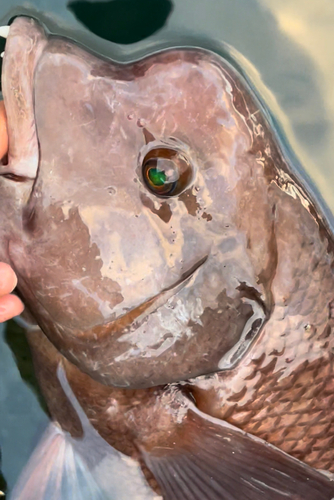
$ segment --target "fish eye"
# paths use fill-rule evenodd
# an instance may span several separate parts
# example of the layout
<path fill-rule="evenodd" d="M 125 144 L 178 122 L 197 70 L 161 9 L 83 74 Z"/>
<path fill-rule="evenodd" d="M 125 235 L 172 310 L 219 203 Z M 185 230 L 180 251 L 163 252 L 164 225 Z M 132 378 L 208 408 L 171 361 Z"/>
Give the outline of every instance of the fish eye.
<path fill-rule="evenodd" d="M 181 193 L 189 184 L 191 180 L 193 171 L 191 164 L 183 154 L 178 151 L 168 148 L 163 148 L 159 147 L 149 151 L 144 158 L 142 165 L 142 173 L 144 181 L 148 189 L 154 194 L 161 197 L 166 197 L 175 196 Z"/>

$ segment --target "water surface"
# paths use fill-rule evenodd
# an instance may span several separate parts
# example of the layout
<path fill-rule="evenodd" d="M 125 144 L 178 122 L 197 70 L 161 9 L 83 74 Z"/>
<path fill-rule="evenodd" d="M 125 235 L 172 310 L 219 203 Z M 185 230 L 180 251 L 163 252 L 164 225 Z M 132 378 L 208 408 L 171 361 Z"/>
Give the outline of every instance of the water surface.
<path fill-rule="evenodd" d="M 278 123 L 280 135 L 297 170 L 307 173 L 329 208 L 328 217 L 334 212 L 334 170 L 333 166 L 334 140 L 334 12 L 334 2 L 329 0 L 221 0 L 117 0 L 93 2 L 57 0 L 35 0 L 27 3 L 17 0 L 0 0 L 0 24 L 6 24 L 14 15 L 29 14 L 43 21 L 51 32 L 68 35 L 99 53 L 123 61 L 130 61 L 162 47 L 181 45 L 206 47 L 234 60 L 270 111 L 273 120 Z M 0 331 L 0 443 L 2 450 L 2 471 L 10 490 L 48 419 L 34 391 L 28 352 L 21 333 L 10 326 L 6 335 L 3 327 Z"/>

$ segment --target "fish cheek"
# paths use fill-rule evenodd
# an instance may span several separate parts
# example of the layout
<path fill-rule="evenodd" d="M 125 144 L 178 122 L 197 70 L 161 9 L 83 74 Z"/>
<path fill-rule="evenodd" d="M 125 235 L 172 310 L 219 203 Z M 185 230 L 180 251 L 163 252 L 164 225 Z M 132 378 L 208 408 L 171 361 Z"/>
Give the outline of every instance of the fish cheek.
<path fill-rule="evenodd" d="M 149 197 L 142 193 L 141 192 L 140 198 L 142 202 L 143 206 L 147 207 L 151 212 L 159 217 L 163 222 L 168 223 L 170 220 L 172 216 L 172 212 L 170 208 L 170 207 L 166 201 L 162 202 L 159 209 L 156 209 L 153 202 Z"/>
<path fill-rule="evenodd" d="M 120 286 L 112 280 L 101 276 L 102 263 L 98 247 L 90 242 L 90 236 L 87 228 L 82 221 L 77 208 L 71 209 L 66 219 L 61 208 L 51 206 L 46 209 L 35 208 L 34 226 L 35 230 L 25 240 L 24 244 L 12 242 L 10 249 L 10 257 L 19 276 L 19 289 L 24 289 L 23 295 L 28 297 L 29 307 L 35 312 L 37 306 L 39 315 L 48 316 L 62 326 L 72 329 L 76 328 L 83 329 L 105 321 L 106 317 L 110 316 L 113 307 L 123 301 Z"/>
<path fill-rule="evenodd" d="M 206 341 L 211 351 L 213 341 L 216 345 L 215 347 L 216 355 L 215 363 L 219 366 L 221 363 L 221 359 L 237 345 L 241 338 L 247 323 L 252 316 L 254 312 L 251 304 L 244 302 L 239 298 L 235 300 L 228 297 L 225 291 L 222 291 L 217 298 L 217 308 L 213 309 L 208 307 L 204 310 L 200 318 L 201 325 L 190 321 L 189 325 L 196 337 L 201 336 L 207 337 Z"/>

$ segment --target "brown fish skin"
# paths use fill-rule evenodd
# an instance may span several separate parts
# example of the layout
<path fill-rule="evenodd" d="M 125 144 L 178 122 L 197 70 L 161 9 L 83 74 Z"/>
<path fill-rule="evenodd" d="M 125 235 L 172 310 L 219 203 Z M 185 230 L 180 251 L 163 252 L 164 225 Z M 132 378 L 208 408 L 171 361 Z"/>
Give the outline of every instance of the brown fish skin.
<path fill-rule="evenodd" d="M 333 268 L 332 239 L 319 220 L 314 217 L 314 208 L 305 197 L 295 198 L 283 193 L 279 187 L 272 186 L 272 195 L 275 199 L 275 237 L 277 248 L 277 265 L 271 287 L 274 305 L 270 318 L 252 348 L 236 369 L 195 380 L 192 385 L 198 407 L 204 412 L 227 421 L 273 444 L 293 456 L 317 468 L 334 472 L 334 394 L 333 361 L 334 338 L 333 333 Z"/>
<path fill-rule="evenodd" d="M 270 309 L 270 295 L 266 292 L 267 283 L 258 283 L 258 275 L 264 269 L 272 270 L 270 249 L 273 213 L 268 197 L 262 162 L 251 153 L 252 137 L 243 116 L 236 112 L 227 77 L 216 56 L 204 52 L 187 50 L 166 52 L 125 67 L 99 59 L 63 39 L 44 36 L 41 27 L 20 17 L 12 26 L 7 40 L 3 69 L 3 93 L 7 110 L 10 141 L 8 165 L 4 167 L 0 190 L 3 200 L 2 259 L 11 263 L 18 275 L 20 292 L 45 333 L 60 351 L 81 369 L 103 383 L 127 387 L 145 387 L 177 381 L 216 371 L 223 356 L 239 343 L 239 358 L 253 340 L 244 338 L 250 322 L 265 323 Z M 177 197 L 161 199 L 148 190 L 142 179 L 142 163 L 147 154 L 158 148 L 181 153 L 189 164 L 192 180 Z M 25 55 L 23 43 L 32 34 L 34 48 Z M 25 86 L 19 86 L 20 71 L 29 77 Z M 171 217 L 161 216 L 161 208 L 168 205 Z M 253 209 L 249 211 L 251 194 L 257 197 Z M 21 165 L 29 164 L 27 175 L 22 176 Z M 28 133 L 31 137 L 29 147 L 25 144 Z M 38 177 L 33 182 L 33 168 Z M 252 171 L 253 184 L 248 183 Z M 260 232 L 251 219 L 262 228 Z M 23 158 L 16 153 L 22 149 Z"/>
<path fill-rule="evenodd" d="M 318 469 L 334 471 L 334 423 L 333 418 L 334 406 L 333 351 L 334 347 L 333 326 L 333 264 L 332 253 L 328 251 L 333 243 L 327 234 L 321 239 L 316 237 L 319 230 L 319 224 L 298 200 L 289 197 L 283 202 L 276 205 L 277 222 L 275 228 L 278 251 L 277 270 L 271 287 L 275 304 L 271 317 L 253 347 L 236 369 L 229 372 L 216 374 L 202 381 L 194 380 L 193 388 L 198 407 L 209 414 L 224 419 L 269 442 Z"/>
<path fill-rule="evenodd" d="M 0 234 L 0 258 L 12 264 L 19 278 L 19 290 L 43 331 L 28 334 L 41 387 L 52 415 L 62 428 L 78 438 L 83 430 L 56 376 L 60 362 L 76 398 L 99 434 L 115 448 L 140 460 L 153 487 L 152 475 L 159 479 L 159 460 L 165 457 L 169 464 L 186 449 L 191 436 L 205 468 L 205 454 L 195 438 L 202 435 L 216 453 L 210 429 L 228 443 L 245 446 L 248 464 L 261 464 L 261 452 L 270 464 L 287 461 L 294 470 L 298 463 L 252 439 L 253 455 L 248 456 L 247 436 L 210 420 L 209 416 L 225 420 L 273 444 L 314 467 L 333 472 L 332 405 L 333 398 L 332 361 L 333 239 L 316 208 L 289 168 L 258 104 L 233 70 L 217 56 L 199 50 L 171 50 L 127 66 L 103 61 L 62 39 L 47 39 L 35 22 L 19 18 L 13 23 L 6 47 L 4 65 L 4 94 L 9 123 L 9 162 L 0 176 L 1 213 L 4 221 Z M 194 167 L 192 183 L 177 197 L 159 199 L 146 189 L 140 174 L 142 158 L 155 146 L 180 150 Z M 33 75 L 34 105 L 30 86 L 17 89 L 12 68 L 18 50 L 24 70 Z M 36 47 L 25 57 L 21 41 L 22 34 L 35 36 Z M 29 131 L 33 140 L 23 151 L 30 167 L 25 175 L 19 146 Z M 325 490 L 307 498 L 331 499 L 332 485 Z M 33 173 L 37 135 L 40 151 L 38 172 Z M 288 498 L 306 498 L 306 493 L 300 493 Z M 286 498 L 276 491 L 270 498 Z M 198 418 L 194 405 L 203 412 Z M 320 479 L 311 468 L 307 473 Z M 167 493 L 165 498 L 181 498 Z M 248 498 L 268 498 L 262 494 Z M 227 458 L 220 453 L 222 465 Z"/>
<path fill-rule="evenodd" d="M 56 374 L 57 367 L 61 363 L 65 369 L 67 378 L 82 408 L 92 424 L 103 438 L 116 449 L 138 461 L 151 488 L 161 495 L 161 483 L 157 482 L 154 473 L 154 459 L 164 459 L 172 451 L 172 464 L 175 457 L 174 449 L 181 457 L 185 448 L 185 460 L 189 453 L 196 453 L 201 461 L 202 448 L 194 445 L 196 438 L 201 431 L 205 434 L 206 428 L 192 428 L 192 424 L 196 423 L 193 412 L 194 402 L 193 395 L 185 385 L 173 384 L 154 388 L 134 390 L 108 387 L 97 382 L 82 372 L 59 353 L 39 329 L 28 332 L 28 339 L 32 349 L 36 372 L 53 417 L 63 429 L 80 439 L 82 435 L 81 425 L 62 389 Z M 307 471 L 306 491 L 301 491 L 297 485 L 297 495 L 282 494 L 272 498 L 291 498 L 295 500 L 310 499 L 330 499 L 334 489 L 330 483 L 324 488 L 322 484 L 314 489 L 312 469 Z M 210 490 L 210 482 L 216 474 L 211 469 L 208 483 L 203 476 L 200 480 L 210 496 L 204 498 L 219 499 L 231 498 L 221 493 L 216 498 L 215 491 Z M 223 439 L 227 441 L 235 441 L 232 453 L 241 452 L 242 456 L 248 452 L 247 448 L 242 451 L 242 443 L 238 443 L 235 435 L 227 433 Z M 253 477 L 256 467 L 256 454 L 252 457 L 251 468 Z M 240 498 L 240 485 L 234 484 L 236 494 L 233 498 Z M 172 495 L 168 491 L 162 498 L 182 498 Z M 232 466 L 237 473 L 240 466 L 237 460 Z M 270 450 L 262 449 L 260 451 L 264 458 Z M 186 498 L 203 498 L 201 491 L 199 496 L 195 494 Z M 227 484 L 233 485 L 233 477 L 228 477 Z M 277 457 L 273 464 L 268 462 L 273 472 L 272 464 L 277 468 Z M 233 464 L 232 458 L 227 452 L 227 460 Z M 260 499 L 264 498 L 258 493 L 253 498 Z M 288 478 L 286 474 L 283 481 L 287 484 Z M 214 440 L 218 437 L 215 428 Z M 269 454 L 268 461 L 272 458 Z"/>

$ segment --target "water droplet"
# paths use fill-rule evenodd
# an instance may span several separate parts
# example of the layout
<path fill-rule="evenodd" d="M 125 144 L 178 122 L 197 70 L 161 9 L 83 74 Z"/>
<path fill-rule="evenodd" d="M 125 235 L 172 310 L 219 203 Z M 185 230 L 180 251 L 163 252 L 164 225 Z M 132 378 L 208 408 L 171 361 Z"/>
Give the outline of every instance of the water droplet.
<path fill-rule="evenodd" d="M 137 123 L 138 127 L 144 128 L 142 127 L 144 127 L 146 122 L 145 121 L 143 118 L 141 118 L 137 120 Z"/>

